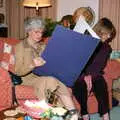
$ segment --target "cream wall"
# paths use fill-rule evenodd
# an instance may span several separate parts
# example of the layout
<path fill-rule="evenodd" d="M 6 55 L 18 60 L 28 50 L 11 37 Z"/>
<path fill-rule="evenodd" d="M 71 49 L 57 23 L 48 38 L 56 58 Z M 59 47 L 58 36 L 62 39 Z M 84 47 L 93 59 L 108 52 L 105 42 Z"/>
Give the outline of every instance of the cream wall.
<path fill-rule="evenodd" d="M 59 20 L 63 17 L 62 16 L 69 14 L 73 14 L 73 13 L 76 8 L 89 6 L 95 11 L 96 17 L 95 21 L 97 21 L 99 16 L 98 12 L 99 14 L 99 0 L 57 0 L 57 18 L 55 19 Z"/>

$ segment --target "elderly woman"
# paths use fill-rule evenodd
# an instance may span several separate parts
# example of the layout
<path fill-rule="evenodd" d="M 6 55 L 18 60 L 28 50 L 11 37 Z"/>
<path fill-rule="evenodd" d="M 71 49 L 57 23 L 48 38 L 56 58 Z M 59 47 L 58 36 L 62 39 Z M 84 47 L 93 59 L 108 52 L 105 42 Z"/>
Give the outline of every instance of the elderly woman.
<path fill-rule="evenodd" d="M 56 78 L 51 76 L 38 76 L 32 73 L 31 71 L 36 67 L 41 66 L 45 64 L 45 62 L 40 56 L 41 54 L 44 50 L 46 46 L 42 41 L 42 35 L 44 31 L 44 22 L 42 19 L 38 18 L 31 18 L 26 20 L 25 21 L 25 31 L 27 35 L 27 38 L 26 38 L 18 44 L 16 45 L 15 50 L 15 57 L 16 61 L 15 68 L 15 73 L 20 76 L 22 77 L 23 83 L 21 84 L 34 87 L 35 93 L 36 96 L 41 100 L 46 98 L 45 95 L 45 91 L 48 89 L 55 90 L 58 85 L 60 88 L 58 90 L 60 100 L 61 102 L 59 103 L 63 105 L 69 110 L 75 109 L 74 105 L 72 101 L 70 93 L 68 91 L 67 87 Z M 72 119 L 75 120 L 77 120 L 77 115 L 74 115 Z"/>

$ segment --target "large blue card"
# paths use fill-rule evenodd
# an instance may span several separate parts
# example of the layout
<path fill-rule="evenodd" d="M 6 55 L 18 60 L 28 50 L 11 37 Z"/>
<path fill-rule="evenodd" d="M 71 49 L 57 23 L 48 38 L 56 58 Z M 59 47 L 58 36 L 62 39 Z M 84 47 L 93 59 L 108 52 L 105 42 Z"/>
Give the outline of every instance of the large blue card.
<path fill-rule="evenodd" d="M 88 35 L 81 34 L 68 29 L 61 26 L 57 26 L 54 31 L 52 36 L 48 43 L 48 44 L 45 50 L 42 55 L 43 58 L 45 59 L 46 63 L 44 66 L 38 67 L 32 71 L 38 75 L 53 76 L 57 78 L 66 85 L 70 87 L 71 87 L 75 84 L 74 83 L 84 68 L 99 42 L 99 39 L 93 38 L 92 36 Z"/>

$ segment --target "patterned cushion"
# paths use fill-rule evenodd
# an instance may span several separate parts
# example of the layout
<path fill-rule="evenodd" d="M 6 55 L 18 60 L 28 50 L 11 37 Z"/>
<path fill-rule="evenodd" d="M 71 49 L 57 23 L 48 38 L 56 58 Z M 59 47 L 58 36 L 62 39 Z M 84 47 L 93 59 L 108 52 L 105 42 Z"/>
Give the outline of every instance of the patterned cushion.
<path fill-rule="evenodd" d="M 14 65 L 15 61 L 14 54 L 14 47 L 13 47 L 18 41 L 19 40 L 4 38 L 0 38 L 0 66 L 8 71 L 8 70 L 14 72 Z"/>
<path fill-rule="evenodd" d="M 3 67 L 5 69 L 13 72 L 14 70 L 15 59 L 14 56 L 14 51 L 13 46 L 6 43 L 3 43 L 3 53 L 0 54 L 3 54 L 2 57 L 0 64 L 2 68 Z"/>

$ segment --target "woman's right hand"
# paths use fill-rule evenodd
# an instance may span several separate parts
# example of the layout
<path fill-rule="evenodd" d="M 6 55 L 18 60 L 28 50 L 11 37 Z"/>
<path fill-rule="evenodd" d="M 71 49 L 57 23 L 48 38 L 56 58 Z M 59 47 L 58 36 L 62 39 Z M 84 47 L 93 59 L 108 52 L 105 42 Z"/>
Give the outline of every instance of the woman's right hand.
<path fill-rule="evenodd" d="M 35 67 L 42 66 L 47 62 L 41 57 L 36 57 L 38 58 L 34 58 L 33 60 Z"/>

